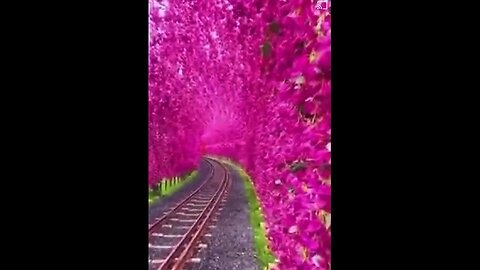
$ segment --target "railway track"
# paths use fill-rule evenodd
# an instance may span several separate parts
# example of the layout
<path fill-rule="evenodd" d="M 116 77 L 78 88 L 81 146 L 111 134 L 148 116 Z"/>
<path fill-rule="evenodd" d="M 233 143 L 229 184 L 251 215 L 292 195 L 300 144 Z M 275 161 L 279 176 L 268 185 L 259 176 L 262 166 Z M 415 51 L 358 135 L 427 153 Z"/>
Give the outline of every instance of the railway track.
<path fill-rule="evenodd" d="M 199 249 L 206 246 L 200 243 L 201 238 L 207 236 L 205 233 L 212 222 L 222 199 L 226 194 L 227 189 L 230 184 L 230 176 L 226 167 L 222 164 L 214 160 L 206 159 L 211 167 L 211 171 L 206 181 L 198 188 L 169 211 L 165 213 L 162 217 L 156 219 L 154 223 L 149 225 L 149 270 L 181 270 L 189 263 L 198 261 L 191 258 Z"/>

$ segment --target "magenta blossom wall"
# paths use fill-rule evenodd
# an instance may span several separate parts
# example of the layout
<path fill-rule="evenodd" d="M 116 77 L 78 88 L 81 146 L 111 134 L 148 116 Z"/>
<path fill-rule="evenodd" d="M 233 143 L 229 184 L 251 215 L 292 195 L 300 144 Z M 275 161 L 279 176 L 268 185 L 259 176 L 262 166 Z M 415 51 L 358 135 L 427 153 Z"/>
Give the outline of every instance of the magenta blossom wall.
<path fill-rule="evenodd" d="M 226 156 L 240 163 L 251 176 L 262 205 L 270 247 L 278 259 L 277 269 L 330 269 L 330 263 L 330 90 L 330 15 L 328 10 L 316 10 L 316 0 L 256 0 L 150 1 L 149 103 L 149 183 L 153 184 L 163 178 L 181 175 L 195 168 L 203 154 Z"/>

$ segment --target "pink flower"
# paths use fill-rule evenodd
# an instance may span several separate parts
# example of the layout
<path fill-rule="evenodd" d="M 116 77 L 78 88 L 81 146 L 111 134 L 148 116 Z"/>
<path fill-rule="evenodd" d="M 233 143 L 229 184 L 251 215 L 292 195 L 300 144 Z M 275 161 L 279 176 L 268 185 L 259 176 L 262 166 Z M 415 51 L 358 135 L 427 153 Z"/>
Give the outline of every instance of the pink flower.
<path fill-rule="evenodd" d="M 331 189 L 323 181 L 330 178 L 330 118 L 331 21 L 329 13 L 316 11 L 311 0 L 279 1 L 242 1 L 231 1 L 232 7 L 228 12 L 223 2 L 202 1 L 187 5 L 171 1 L 163 18 L 159 14 L 159 1 L 152 1 L 150 13 L 149 84 L 149 150 L 148 183 L 153 185 L 164 177 L 178 176 L 195 169 L 204 153 L 228 157 L 238 162 L 252 178 L 265 218 L 270 248 L 279 261 L 276 268 L 280 270 L 299 269 L 327 269 L 330 261 L 330 235 L 316 214 L 319 209 L 329 211 Z M 267 42 L 271 45 L 269 58 L 262 57 L 259 47 Z M 301 159 L 305 167 L 292 173 L 290 164 Z M 268 30 L 273 21 L 278 23 L 278 30 Z M 309 117 L 309 122 L 302 120 L 301 114 Z"/>

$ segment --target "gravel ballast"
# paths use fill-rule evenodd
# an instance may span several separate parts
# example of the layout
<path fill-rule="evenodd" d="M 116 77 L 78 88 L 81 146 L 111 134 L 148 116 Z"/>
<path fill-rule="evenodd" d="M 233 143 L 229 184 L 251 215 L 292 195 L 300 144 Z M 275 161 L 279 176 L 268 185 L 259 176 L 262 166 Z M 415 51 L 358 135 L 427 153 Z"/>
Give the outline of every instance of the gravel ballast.
<path fill-rule="evenodd" d="M 151 224 L 156 220 L 154 219 L 164 215 L 164 212 L 168 210 L 174 206 L 179 202 L 189 195 L 205 181 L 209 174 L 210 168 L 208 164 L 204 161 L 202 161 L 199 167 L 197 176 L 188 183 L 183 186 L 177 191 L 169 196 L 160 198 L 159 200 L 150 205 L 149 210 L 149 224 Z"/>
<path fill-rule="evenodd" d="M 229 167 L 232 179 L 232 183 L 230 187 L 226 201 L 216 223 L 213 223 L 216 227 L 207 231 L 211 233 L 212 237 L 203 237 L 201 242 L 207 244 L 207 247 L 200 250 L 194 257 L 202 258 L 199 263 L 187 263 L 187 269 L 192 270 L 215 270 L 219 269 L 238 270 L 260 270 L 255 257 L 252 228 L 250 224 L 248 203 L 245 194 L 245 190 L 243 180 L 237 172 L 237 171 Z"/>

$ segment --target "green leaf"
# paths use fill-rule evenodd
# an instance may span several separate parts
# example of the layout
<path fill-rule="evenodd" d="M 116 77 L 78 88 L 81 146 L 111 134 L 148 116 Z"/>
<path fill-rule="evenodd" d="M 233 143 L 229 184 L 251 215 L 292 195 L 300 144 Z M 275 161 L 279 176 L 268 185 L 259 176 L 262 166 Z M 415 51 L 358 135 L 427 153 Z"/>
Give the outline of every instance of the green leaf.
<path fill-rule="evenodd" d="M 267 57 L 269 57 L 271 54 L 272 50 L 272 46 L 270 42 L 268 41 L 267 41 L 261 46 L 262 56 Z"/>
<path fill-rule="evenodd" d="M 301 162 L 302 161 L 297 161 L 290 165 L 290 170 L 293 172 L 295 172 L 306 169 L 305 163 Z"/>
<path fill-rule="evenodd" d="M 277 34 L 280 32 L 280 24 L 278 22 L 274 21 L 270 23 L 269 22 L 268 28 L 269 32 Z"/>

